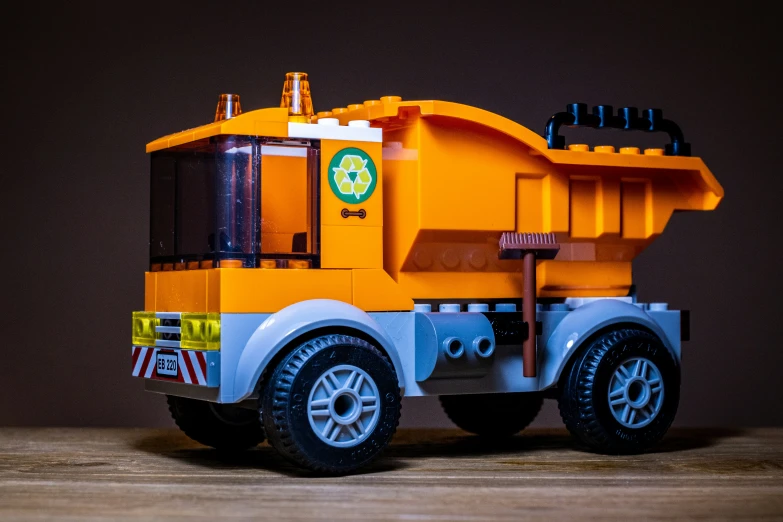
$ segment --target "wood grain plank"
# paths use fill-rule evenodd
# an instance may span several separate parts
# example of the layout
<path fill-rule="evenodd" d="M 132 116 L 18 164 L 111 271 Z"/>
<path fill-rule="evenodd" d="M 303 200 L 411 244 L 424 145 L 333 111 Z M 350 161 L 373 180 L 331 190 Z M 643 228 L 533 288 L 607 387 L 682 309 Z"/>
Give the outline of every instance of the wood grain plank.
<path fill-rule="evenodd" d="M 1 428 L 0 433 L 0 519 L 156 519 L 160 517 L 319 520 L 446 520 L 595 519 L 752 518 L 783 519 L 783 429 L 725 430 L 673 430 L 656 452 L 638 456 L 608 457 L 580 451 L 563 430 L 532 430 L 494 447 L 456 430 L 402 430 L 382 459 L 361 475 L 327 478 L 310 476 L 285 462 L 266 444 L 238 457 L 222 457 L 173 430 L 58 428 Z"/>

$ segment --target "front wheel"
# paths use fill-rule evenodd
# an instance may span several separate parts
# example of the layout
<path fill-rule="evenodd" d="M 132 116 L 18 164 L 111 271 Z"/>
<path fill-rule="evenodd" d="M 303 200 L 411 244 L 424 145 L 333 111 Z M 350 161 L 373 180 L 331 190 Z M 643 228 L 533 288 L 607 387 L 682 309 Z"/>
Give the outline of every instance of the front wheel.
<path fill-rule="evenodd" d="M 200 443 L 224 452 L 235 452 L 249 449 L 263 442 L 264 436 L 259 413 L 255 410 L 245 409 L 229 404 L 220 404 L 188 398 L 168 395 L 167 399 L 170 412 L 178 427 L 190 438 Z"/>
<path fill-rule="evenodd" d="M 560 412 L 568 430 L 595 451 L 612 454 L 626 454 L 639 453 L 651 447 L 663 437 L 673 421 L 679 402 L 680 377 L 679 368 L 670 352 L 657 337 L 648 332 L 634 329 L 621 329 L 604 334 L 592 341 L 576 359 L 570 371 L 561 378 Z"/>
<path fill-rule="evenodd" d="M 370 343 L 354 337 L 342 335 L 326 335 L 307 342 L 294 349 L 277 367 L 265 384 L 261 407 L 265 429 L 270 443 L 285 457 L 303 467 L 320 473 L 337 474 L 347 473 L 365 465 L 377 457 L 390 441 L 399 422 L 401 403 L 400 391 L 395 370 L 386 356 Z"/>

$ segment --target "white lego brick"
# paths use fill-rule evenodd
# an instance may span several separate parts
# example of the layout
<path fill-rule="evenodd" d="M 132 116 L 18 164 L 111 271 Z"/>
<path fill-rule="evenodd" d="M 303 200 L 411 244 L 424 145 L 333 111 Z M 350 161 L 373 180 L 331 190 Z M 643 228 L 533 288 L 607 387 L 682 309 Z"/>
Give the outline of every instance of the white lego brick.
<path fill-rule="evenodd" d="M 298 157 L 307 157 L 307 147 L 274 146 L 272 145 L 263 145 L 261 148 L 261 154 L 265 156 L 275 156 Z"/>
<path fill-rule="evenodd" d="M 352 141 L 377 142 L 382 142 L 382 129 L 378 128 L 371 128 L 355 126 L 344 126 L 324 125 L 290 122 L 288 124 L 288 134 L 289 138 L 315 139 L 324 139 Z"/>

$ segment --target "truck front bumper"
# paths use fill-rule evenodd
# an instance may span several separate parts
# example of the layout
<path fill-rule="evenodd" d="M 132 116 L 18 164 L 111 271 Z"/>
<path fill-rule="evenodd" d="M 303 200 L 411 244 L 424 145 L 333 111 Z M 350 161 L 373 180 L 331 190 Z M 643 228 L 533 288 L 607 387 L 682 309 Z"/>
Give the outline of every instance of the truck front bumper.
<path fill-rule="evenodd" d="M 132 376 L 141 378 L 180 383 L 209 387 L 218 387 L 220 382 L 220 352 L 212 350 L 185 350 L 177 348 L 154 346 L 144 346 L 132 345 Z M 176 360 L 176 369 L 171 363 Z"/>

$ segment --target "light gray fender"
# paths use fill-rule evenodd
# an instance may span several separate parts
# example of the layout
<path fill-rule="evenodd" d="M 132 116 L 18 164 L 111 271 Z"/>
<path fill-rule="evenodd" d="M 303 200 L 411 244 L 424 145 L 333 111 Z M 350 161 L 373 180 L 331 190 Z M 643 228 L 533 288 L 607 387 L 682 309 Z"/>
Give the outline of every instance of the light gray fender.
<path fill-rule="evenodd" d="M 671 352 L 678 364 L 680 360 L 680 347 L 679 330 L 676 336 L 671 332 L 667 335 L 666 331 L 646 312 L 633 304 L 611 299 L 602 299 L 579 307 L 565 316 L 546 340 L 541 339 L 545 346 L 538 352 L 543 356 L 539 366 L 541 375 L 539 383 L 540 390 L 556 384 L 564 368 L 578 348 L 596 332 L 608 326 L 624 323 L 638 324 L 653 332 Z"/>
<path fill-rule="evenodd" d="M 368 314 L 355 306 L 339 301 L 324 299 L 318 299 L 299 302 L 289 306 L 270 316 L 255 330 L 242 351 L 235 374 L 233 394 L 236 401 L 242 400 L 252 393 L 263 371 L 275 355 L 294 339 L 314 330 L 327 327 L 344 327 L 360 331 L 374 339 L 389 357 L 396 371 L 400 387 L 404 388 L 404 379 L 401 362 L 394 344 L 379 324 Z"/>

